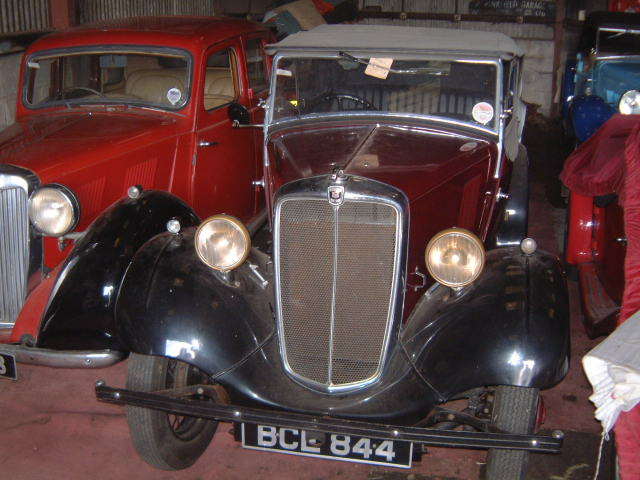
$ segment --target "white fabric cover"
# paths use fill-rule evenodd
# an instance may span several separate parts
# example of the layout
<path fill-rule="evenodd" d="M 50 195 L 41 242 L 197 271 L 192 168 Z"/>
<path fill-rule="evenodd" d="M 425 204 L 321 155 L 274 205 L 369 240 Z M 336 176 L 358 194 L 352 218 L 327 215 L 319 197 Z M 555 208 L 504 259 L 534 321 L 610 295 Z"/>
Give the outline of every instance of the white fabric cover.
<path fill-rule="evenodd" d="M 511 38 L 501 33 L 480 31 L 439 28 L 411 27 L 382 25 L 363 25 L 340 24 L 336 25 L 321 25 L 310 30 L 295 33 L 268 47 L 268 53 L 289 49 L 304 50 L 314 50 L 318 49 L 355 51 L 372 50 L 382 51 L 397 50 L 406 54 L 416 50 L 420 51 L 469 53 L 496 56 L 522 56 L 522 51 Z"/>
<path fill-rule="evenodd" d="M 589 397 L 596 407 L 595 417 L 601 422 L 605 435 L 612 429 L 621 411 L 629 411 L 640 402 L 640 310 L 623 323 L 607 338 L 583 357 L 582 361 L 585 372 L 595 392 Z"/>

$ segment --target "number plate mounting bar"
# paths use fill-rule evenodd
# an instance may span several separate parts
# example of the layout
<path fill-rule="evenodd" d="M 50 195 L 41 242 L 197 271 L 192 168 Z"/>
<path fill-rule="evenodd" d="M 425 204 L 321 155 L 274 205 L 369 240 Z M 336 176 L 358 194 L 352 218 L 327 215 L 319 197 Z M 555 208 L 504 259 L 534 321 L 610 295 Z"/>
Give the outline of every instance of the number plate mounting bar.
<path fill-rule="evenodd" d="M 562 445 L 562 433 L 557 431 L 552 435 L 527 435 L 481 432 L 470 432 L 381 424 L 279 411 L 224 405 L 210 401 L 178 398 L 186 393 L 181 391 L 173 394 L 168 389 L 161 392 L 142 392 L 109 387 L 102 381 L 98 381 L 95 388 L 97 399 L 105 402 L 130 405 L 158 410 L 179 415 L 185 415 L 229 422 L 241 422 L 263 424 L 307 430 L 384 439 L 408 441 L 429 446 L 481 449 L 497 448 L 525 450 L 542 453 L 559 453 Z M 190 391 L 197 391 L 198 387 L 205 389 L 212 388 L 206 385 L 189 387 Z"/>

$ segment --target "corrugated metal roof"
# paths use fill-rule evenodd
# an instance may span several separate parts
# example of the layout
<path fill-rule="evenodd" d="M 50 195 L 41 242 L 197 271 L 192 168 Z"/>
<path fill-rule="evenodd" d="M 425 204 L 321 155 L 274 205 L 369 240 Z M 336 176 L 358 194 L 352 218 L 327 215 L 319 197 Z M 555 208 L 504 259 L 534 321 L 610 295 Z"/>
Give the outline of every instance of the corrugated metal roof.
<path fill-rule="evenodd" d="M 466 52 L 474 54 L 522 55 L 522 51 L 512 39 L 501 33 L 466 30 L 458 30 L 438 28 L 406 27 L 379 25 L 322 25 L 310 30 L 294 34 L 269 47 L 269 51 L 313 49 L 334 50 L 340 49 L 351 50 L 375 50 L 380 51 L 400 49 L 406 51 L 416 50 L 425 51 L 443 51 Z"/>

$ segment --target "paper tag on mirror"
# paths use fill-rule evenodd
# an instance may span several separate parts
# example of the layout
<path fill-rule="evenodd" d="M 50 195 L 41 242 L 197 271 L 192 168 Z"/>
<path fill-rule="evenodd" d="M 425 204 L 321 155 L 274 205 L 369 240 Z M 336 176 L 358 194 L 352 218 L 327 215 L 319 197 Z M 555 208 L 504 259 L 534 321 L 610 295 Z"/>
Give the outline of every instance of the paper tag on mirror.
<path fill-rule="evenodd" d="M 370 58 L 367 66 L 364 72 L 367 75 L 382 79 L 386 79 L 389 73 L 389 70 L 393 62 L 393 58 Z"/>

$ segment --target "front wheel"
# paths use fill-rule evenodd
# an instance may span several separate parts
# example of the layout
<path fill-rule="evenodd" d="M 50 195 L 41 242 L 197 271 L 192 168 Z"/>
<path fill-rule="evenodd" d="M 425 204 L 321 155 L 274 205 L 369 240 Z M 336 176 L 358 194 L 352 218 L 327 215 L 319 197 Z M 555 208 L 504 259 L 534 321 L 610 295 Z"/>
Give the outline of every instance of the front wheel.
<path fill-rule="evenodd" d="M 138 407 L 126 406 L 126 414 L 134 447 L 140 456 L 150 465 L 163 470 L 177 470 L 187 468 L 196 462 L 209 445 L 217 427 L 217 422 L 198 418 L 174 415 L 159 411 Z M 208 377 L 196 368 L 186 363 L 173 359 L 145 355 L 131 354 L 128 361 L 127 389 L 146 392 L 208 383 Z"/>
<path fill-rule="evenodd" d="M 533 434 L 537 417 L 539 396 L 538 389 L 530 388 L 506 386 L 500 386 L 495 389 L 491 421 L 494 426 L 505 432 L 519 434 Z M 525 479 L 529 456 L 529 452 L 522 450 L 490 449 L 487 456 L 486 476 L 487 480 L 520 480 Z"/>

